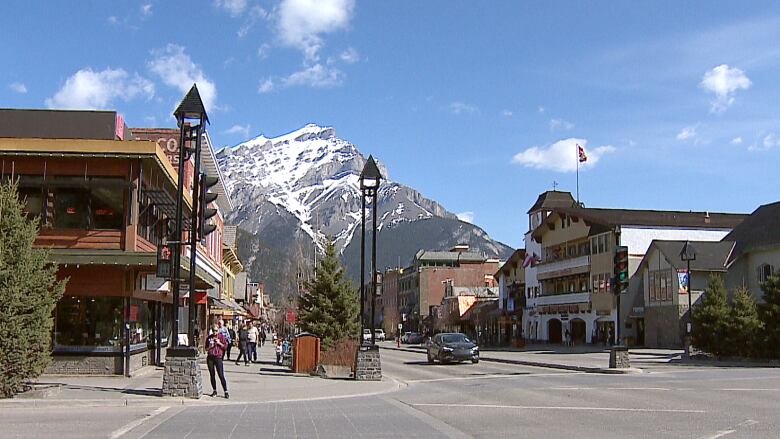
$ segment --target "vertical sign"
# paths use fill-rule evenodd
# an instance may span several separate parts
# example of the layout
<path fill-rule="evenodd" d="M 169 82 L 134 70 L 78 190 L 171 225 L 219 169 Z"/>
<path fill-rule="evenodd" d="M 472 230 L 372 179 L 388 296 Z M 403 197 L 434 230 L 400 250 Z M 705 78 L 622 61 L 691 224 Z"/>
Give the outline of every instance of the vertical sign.
<path fill-rule="evenodd" d="M 684 295 L 688 294 L 689 290 L 689 283 L 690 277 L 688 272 L 684 269 L 678 269 L 677 272 L 679 284 L 679 294 Z"/>

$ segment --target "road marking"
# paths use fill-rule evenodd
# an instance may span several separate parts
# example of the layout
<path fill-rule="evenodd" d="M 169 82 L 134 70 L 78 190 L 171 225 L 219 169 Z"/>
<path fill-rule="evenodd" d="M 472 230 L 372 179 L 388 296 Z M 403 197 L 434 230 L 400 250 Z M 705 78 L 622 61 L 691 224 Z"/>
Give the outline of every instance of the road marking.
<path fill-rule="evenodd" d="M 599 411 L 622 412 L 645 412 L 668 413 L 707 413 L 703 410 L 679 409 L 663 409 L 641 408 L 605 407 L 571 406 L 527 406 L 505 405 L 481 404 L 454 404 L 432 403 L 418 403 L 409 405 L 416 406 L 441 407 L 456 408 L 479 408 L 502 409 L 537 410 L 554 410 L 577 411 Z"/>
<path fill-rule="evenodd" d="M 721 389 L 717 389 L 717 390 L 724 391 L 776 391 L 780 391 L 780 389 L 776 388 L 725 388 Z"/>
<path fill-rule="evenodd" d="M 717 439 L 728 435 L 737 431 L 738 428 L 740 428 L 758 424 L 758 421 L 753 420 L 749 418 L 748 420 L 741 422 L 731 429 L 718 431 L 711 435 L 705 436 L 700 437 L 699 439 Z"/>
<path fill-rule="evenodd" d="M 634 390 L 639 391 L 649 390 L 656 391 L 667 391 L 674 390 L 669 388 L 655 387 L 550 387 L 545 390 L 601 390 L 634 391 Z"/>
<path fill-rule="evenodd" d="M 162 406 L 153 411 L 152 413 L 148 414 L 141 418 L 131 422 L 120 428 L 112 432 L 110 436 L 111 439 L 116 439 L 120 437 L 149 420 L 163 413 L 171 407 L 169 406 Z"/>
<path fill-rule="evenodd" d="M 560 373 L 551 373 L 529 374 L 493 374 L 477 375 L 453 377 L 423 379 L 411 380 L 406 380 L 407 383 L 423 383 L 447 381 L 472 380 L 483 379 L 514 378 L 549 376 L 572 375 L 585 374 L 585 372 L 562 372 Z"/>

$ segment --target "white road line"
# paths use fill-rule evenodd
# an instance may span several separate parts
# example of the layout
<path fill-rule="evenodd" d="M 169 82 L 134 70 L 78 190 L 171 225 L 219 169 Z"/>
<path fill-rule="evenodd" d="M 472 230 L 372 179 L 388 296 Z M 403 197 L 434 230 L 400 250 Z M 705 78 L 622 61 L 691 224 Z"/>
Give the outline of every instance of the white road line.
<path fill-rule="evenodd" d="M 505 405 L 481 404 L 454 404 L 432 403 L 418 403 L 416 404 L 409 404 L 413 406 L 428 407 L 468 408 L 510 409 L 529 410 L 553 410 L 576 411 L 599 411 L 622 412 L 646 412 L 669 413 L 707 413 L 703 410 L 675 409 L 630 408 L 614 407 L 599 407 L 577 406 L 527 406 Z"/>
<path fill-rule="evenodd" d="M 715 439 L 723 437 L 732 433 L 736 432 L 736 430 L 722 430 L 710 435 L 701 437 L 700 439 Z"/>
<path fill-rule="evenodd" d="M 543 390 L 604 390 L 627 391 L 665 391 L 678 390 L 676 389 L 664 388 L 660 387 L 550 387 Z"/>
<path fill-rule="evenodd" d="M 773 391 L 775 392 L 780 391 L 780 389 L 776 388 L 724 388 L 722 389 L 718 389 L 716 390 L 725 391 Z"/>
<path fill-rule="evenodd" d="M 151 413 L 141 418 L 131 422 L 120 428 L 112 432 L 110 436 L 111 439 L 116 439 L 120 437 L 147 421 L 163 413 L 171 407 L 168 406 L 163 406 L 158 408 Z"/>
<path fill-rule="evenodd" d="M 473 380 L 482 379 L 513 378 L 538 377 L 541 376 L 549 376 L 572 375 L 584 374 L 587 372 L 562 372 L 560 373 L 551 373 L 529 374 L 490 374 L 454 377 L 434 378 L 427 379 L 407 380 L 404 382 L 411 383 L 424 383 L 446 381 Z"/>

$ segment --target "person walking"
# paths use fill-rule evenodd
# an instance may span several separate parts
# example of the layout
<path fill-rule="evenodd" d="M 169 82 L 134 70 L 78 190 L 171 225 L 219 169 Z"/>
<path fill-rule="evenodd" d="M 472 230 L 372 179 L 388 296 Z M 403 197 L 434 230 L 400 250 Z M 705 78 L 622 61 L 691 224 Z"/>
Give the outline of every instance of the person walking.
<path fill-rule="evenodd" d="M 253 325 L 252 321 L 247 321 L 248 343 L 248 350 L 249 358 L 252 363 L 257 363 L 257 344 L 259 337 L 259 332 L 257 328 Z"/>
<path fill-rule="evenodd" d="M 566 328 L 565 331 L 565 346 L 571 346 L 571 335 L 568 328 Z"/>
<path fill-rule="evenodd" d="M 277 339 L 275 348 L 276 354 L 276 363 L 277 365 L 281 365 L 283 352 L 283 346 L 282 341 L 281 339 Z"/>
<path fill-rule="evenodd" d="M 224 397 L 229 400 L 228 388 L 224 373 L 223 358 L 228 342 L 223 333 L 219 329 L 219 325 L 215 322 L 206 340 L 207 360 L 207 365 L 209 372 L 212 390 L 211 397 L 217 396 L 215 371 L 219 377 L 222 388 L 224 392 Z"/>
<path fill-rule="evenodd" d="M 261 347 L 265 345 L 267 335 L 266 334 L 266 328 L 264 327 L 262 329 L 261 327 L 260 333 Z"/>
<path fill-rule="evenodd" d="M 225 324 L 224 320 L 220 319 L 218 319 L 217 324 L 218 324 L 219 332 L 223 334 L 223 335 L 226 339 L 230 346 L 233 342 L 234 338 L 231 338 L 230 335 L 229 331 Z M 227 350 L 223 350 L 223 357 L 224 359 L 224 355 Z"/>
<path fill-rule="evenodd" d="M 246 327 L 242 325 L 239 329 L 237 336 L 238 336 L 238 342 L 239 354 L 235 362 L 236 365 L 238 365 L 243 355 L 244 361 L 244 365 L 248 366 L 249 355 L 248 352 L 248 332 Z"/>
<path fill-rule="evenodd" d="M 235 344 L 231 341 L 236 339 L 236 333 L 232 326 L 228 328 L 229 340 L 227 348 L 226 355 L 227 360 L 230 360 L 231 356 L 231 351 L 234 345 Z"/>

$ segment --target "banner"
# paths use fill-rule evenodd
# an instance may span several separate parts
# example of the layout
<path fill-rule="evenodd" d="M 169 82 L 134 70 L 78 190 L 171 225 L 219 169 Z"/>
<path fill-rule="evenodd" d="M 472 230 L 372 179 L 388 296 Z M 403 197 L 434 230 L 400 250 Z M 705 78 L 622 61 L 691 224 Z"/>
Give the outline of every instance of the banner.
<path fill-rule="evenodd" d="M 678 269 L 677 271 L 679 286 L 679 294 L 683 295 L 687 295 L 688 293 L 689 278 L 689 274 L 687 270 L 682 269 Z"/>

